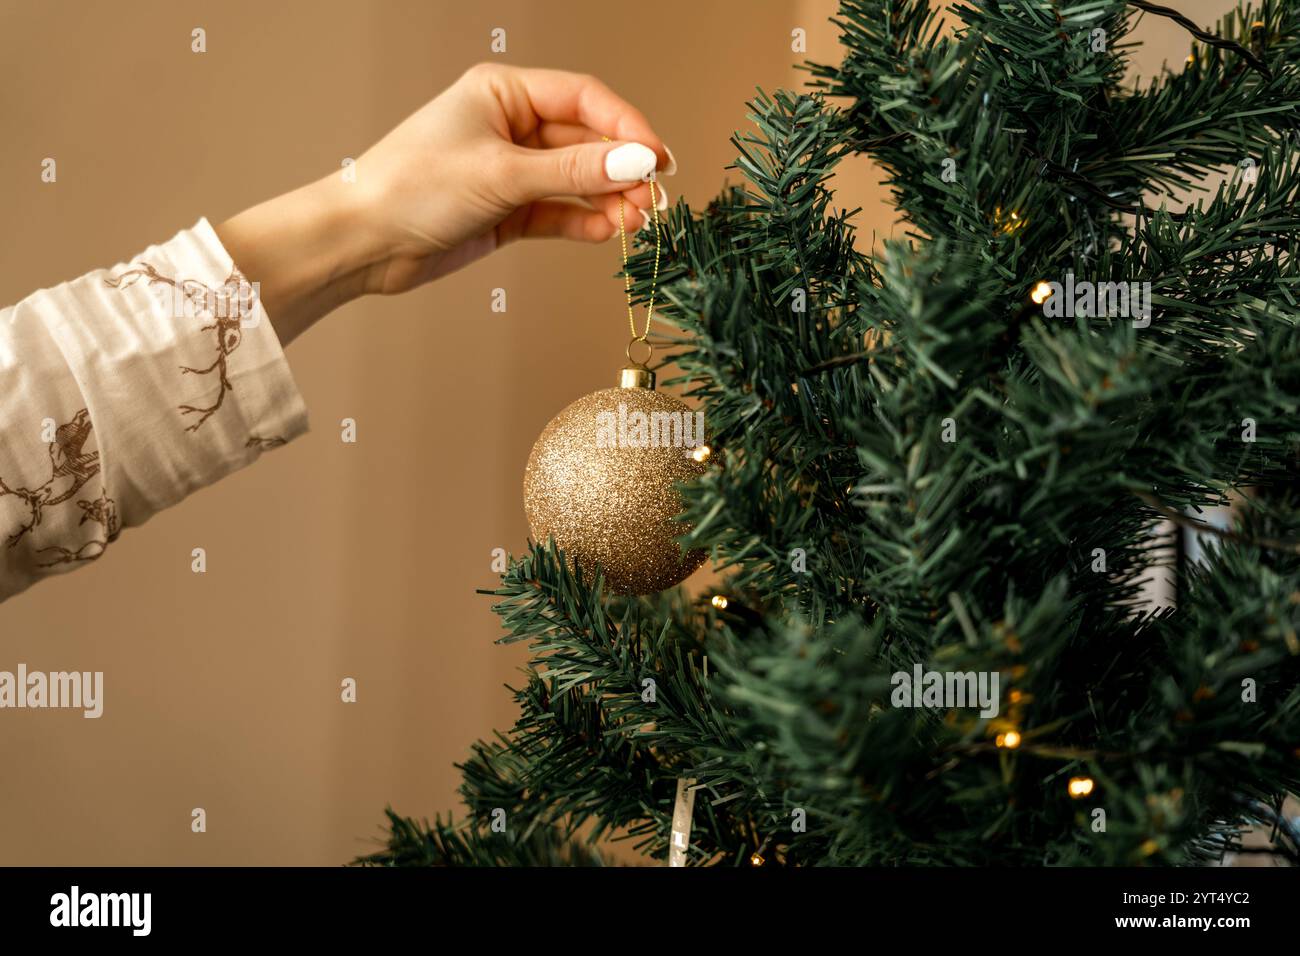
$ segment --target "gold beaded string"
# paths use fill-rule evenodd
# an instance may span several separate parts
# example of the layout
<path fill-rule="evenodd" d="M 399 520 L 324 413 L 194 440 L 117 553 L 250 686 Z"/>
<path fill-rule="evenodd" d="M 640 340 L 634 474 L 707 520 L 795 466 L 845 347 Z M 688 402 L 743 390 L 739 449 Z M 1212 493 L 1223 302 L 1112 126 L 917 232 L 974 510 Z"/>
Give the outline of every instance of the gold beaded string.
<path fill-rule="evenodd" d="M 625 197 L 621 191 L 619 195 L 619 234 L 621 247 L 629 327 L 631 338 L 625 351 L 628 361 L 644 368 L 653 354 L 653 346 L 647 341 L 653 315 L 661 250 L 661 236 L 657 214 L 656 185 L 655 175 L 653 169 L 649 181 L 651 200 L 651 213 L 655 236 L 655 259 L 644 332 L 637 333 L 634 315 L 631 277 L 628 271 L 628 253 L 625 223 Z M 639 363 L 631 358 L 631 348 L 638 342 L 642 343 L 648 350 L 644 359 Z M 612 141 L 605 135 L 603 141 Z"/>

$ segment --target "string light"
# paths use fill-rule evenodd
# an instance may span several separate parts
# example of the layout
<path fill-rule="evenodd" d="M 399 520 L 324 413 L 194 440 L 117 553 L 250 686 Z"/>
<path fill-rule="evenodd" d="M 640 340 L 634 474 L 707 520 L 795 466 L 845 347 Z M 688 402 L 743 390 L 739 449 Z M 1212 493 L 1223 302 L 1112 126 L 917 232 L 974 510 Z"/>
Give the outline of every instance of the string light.
<path fill-rule="evenodd" d="M 1007 749 L 1014 749 L 1018 748 L 1021 742 L 1021 735 L 1015 731 L 1008 731 L 1008 732 L 996 735 L 995 741 L 996 747 Z"/>
<path fill-rule="evenodd" d="M 1034 286 L 1030 294 L 1032 301 L 1038 305 L 1042 305 L 1052 294 L 1052 289 L 1050 284 L 1044 280 L 1040 280 Z"/>
<path fill-rule="evenodd" d="M 711 448 L 706 445 L 702 445 L 693 450 L 691 457 L 697 462 L 702 463 L 710 457 L 711 453 Z"/>
<path fill-rule="evenodd" d="M 1005 212 L 1000 205 L 994 208 L 993 223 L 996 230 L 999 234 L 1008 236 L 1013 235 L 1026 226 L 1027 220 L 1022 219 L 1016 210 Z"/>
<path fill-rule="evenodd" d="M 711 602 L 714 607 L 720 610 L 725 610 L 727 607 L 729 602 L 726 596 L 719 594 L 713 596 Z"/>
<path fill-rule="evenodd" d="M 1077 799 L 1087 796 L 1094 791 L 1095 783 L 1092 778 L 1086 777 L 1072 777 L 1068 782 L 1068 791 L 1071 797 Z"/>
<path fill-rule="evenodd" d="M 751 855 L 750 860 L 751 865 L 756 867 L 764 865 L 765 859 L 760 853 L 756 852 Z"/>

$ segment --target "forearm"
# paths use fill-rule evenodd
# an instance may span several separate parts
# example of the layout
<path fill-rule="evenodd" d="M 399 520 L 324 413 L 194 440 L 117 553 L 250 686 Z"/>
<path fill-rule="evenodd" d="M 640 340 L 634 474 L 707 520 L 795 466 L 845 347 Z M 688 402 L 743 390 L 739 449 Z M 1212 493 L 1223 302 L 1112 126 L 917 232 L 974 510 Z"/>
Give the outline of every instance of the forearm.
<path fill-rule="evenodd" d="M 365 293 L 372 270 L 383 258 L 361 211 L 360 187 L 333 175 L 254 206 L 215 227 L 218 237 L 245 278 L 259 286 L 260 299 L 282 345 L 286 345 L 330 311 Z"/>

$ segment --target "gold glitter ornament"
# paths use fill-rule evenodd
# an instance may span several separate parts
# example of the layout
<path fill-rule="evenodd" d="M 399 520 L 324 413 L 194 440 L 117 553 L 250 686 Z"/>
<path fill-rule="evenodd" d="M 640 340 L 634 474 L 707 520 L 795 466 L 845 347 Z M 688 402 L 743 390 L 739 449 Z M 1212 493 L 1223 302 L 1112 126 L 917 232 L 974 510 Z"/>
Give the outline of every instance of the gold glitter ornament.
<path fill-rule="evenodd" d="M 673 520 L 683 511 L 676 484 L 700 477 L 711 454 L 704 442 L 703 417 L 676 399 L 654 391 L 654 374 L 647 366 L 654 347 L 647 341 L 653 315 L 661 246 L 654 173 L 649 174 L 651 221 L 655 238 L 654 266 L 644 328 L 638 331 L 633 312 L 632 278 L 629 271 L 623 195 L 619 195 L 619 229 L 630 340 L 626 352 L 630 365 L 622 370 L 619 387 L 595 392 L 569 405 L 548 423 L 532 449 L 524 476 L 524 503 L 533 538 L 541 544 L 552 538 L 569 561 L 591 576 L 599 563 L 607 586 L 618 594 L 650 594 L 680 583 L 705 561 L 703 551 L 683 552 L 676 539 L 691 530 L 687 524 Z M 648 351 L 642 361 L 632 359 L 632 348 L 639 343 Z"/>
<path fill-rule="evenodd" d="M 568 559 L 590 576 L 599 562 L 608 586 L 618 594 L 650 594 L 676 585 L 700 567 L 706 555 L 700 550 L 684 553 L 676 539 L 689 530 L 688 524 L 673 520 L 683 509 L 675 484 L 700 477 L 709 466 L 692 454 L 700 446 L 702 417 L 675 398 L 655 391 L 652 372 L 641 366 L 623 369 L 620 387 L 597 391 L 572 403 L 551 420 L 533 446 L 524 477 L 524 505 L 534 540 L 544 543 L 552 537 Z"/>

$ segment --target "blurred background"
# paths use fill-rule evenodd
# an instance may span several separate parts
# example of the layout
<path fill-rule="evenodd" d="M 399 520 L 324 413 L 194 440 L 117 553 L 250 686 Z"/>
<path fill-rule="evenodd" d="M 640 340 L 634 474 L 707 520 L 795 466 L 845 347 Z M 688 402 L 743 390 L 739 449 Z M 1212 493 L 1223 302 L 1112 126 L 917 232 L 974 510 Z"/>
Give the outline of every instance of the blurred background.
<path fill-rule="evenodd" d="M 546 421 L 576 397 L 614 384 L 627 334 L 616 241 L 602 246 L 521 244 L 402 298 L 355 301 L 292 345 L 287 356 L 313 418 L 310 434 L 120 537 L 105 560 L 48 581 L 0 606 L 0 669 L 104 671 L 105 716 L 87 721 L 76 711 L 9 710 L 0 715 L 0 864 L 336 865 L 376 848 L 385 804 L 414 817 L 459 810 L 457 769 L 475 739 L 514 723 L 510 694 L 527 651 L 493 645 L 501 633 L 487 597 L 493 548 L 519 552 L 527 537 L 520 487 L 527 454 Z M 476 4 L 421 0 L 124 0 L 118 3 L 0 1 L 0 304 L 130 256 L 205 216 L 214 222 L 338 168 L 481 59 L 594 73 L 643 110 L 674 151 L 681 171 L 664 185 L 700 208 L 735 174 L 730 134 L 747 126 L 745 103 L 760 88 L 803 85 L 802 61 L 838 62 L 833 0 L 662 0 L 652 6 L 490 0 Z M 862 159 L 839 167 L 839 204 L 858 207 L 861 243 L 889 237 L 895 216 L 875 169 Z M 1134 65 L 1143 77 L 1186 57 L 1189 37 L 1167 21 L 1146 20 Z M 1183 0 L 1179 9 L 1205 27 L 1227 9 L 1226 0 Z M 192 548 L 207 549 L 208 573 L 190 572 Z M 340 702 L 340 681 L 356 678 L 358 703 Z M 40 182 L 43 158 L 57 159 L 58 183 Z M 341 419 L 356 419 L 358 443 L 340 441 Z M 191 809 L 206 809 L 207 833 L 191 833 Z M 489 51 L 493 29 L 506 29 L 507 53 Z M 207 53 L 190 52 L 194 28 L 206 30 Z M 507 312 L 490 310 L 494 288 L 507 289 Z M 793 29 L 806 30 L 806 52 L 791 51 Z"/>

